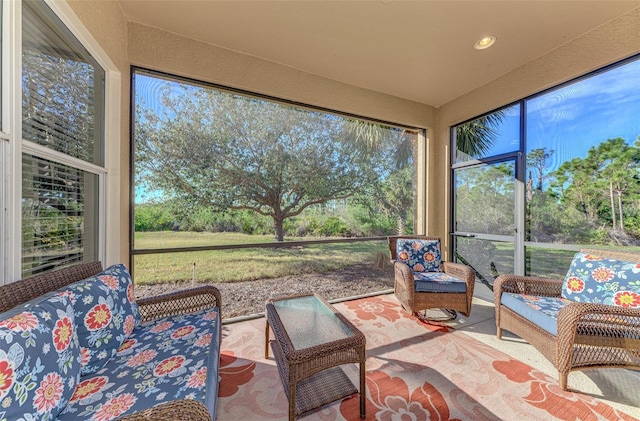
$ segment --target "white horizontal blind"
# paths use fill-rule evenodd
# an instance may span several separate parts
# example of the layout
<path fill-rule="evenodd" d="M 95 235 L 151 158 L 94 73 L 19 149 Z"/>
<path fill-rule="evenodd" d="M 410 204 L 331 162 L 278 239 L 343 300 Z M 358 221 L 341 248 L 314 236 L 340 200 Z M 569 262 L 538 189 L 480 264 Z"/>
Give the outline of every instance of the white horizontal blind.
<path fill-rule="evenodd" d="M 80 261 L 97 259 L 97 243 L 98 176 L 69 166 L 23 153 L 22 168 L 22 272 L 23 277 L 61 267 Z"/>
<path fill-rule="evenodd" d="M 23 70 L 22 80 L 23 90 L 23 138 L 30 141 L 97 165 L 103 165 L 102 118 L 104 91 L 104 71 L 95 61 L 75 37 L 59 21 L 43 2 L 23 2 L 23 50 L 22 54 Z"/>

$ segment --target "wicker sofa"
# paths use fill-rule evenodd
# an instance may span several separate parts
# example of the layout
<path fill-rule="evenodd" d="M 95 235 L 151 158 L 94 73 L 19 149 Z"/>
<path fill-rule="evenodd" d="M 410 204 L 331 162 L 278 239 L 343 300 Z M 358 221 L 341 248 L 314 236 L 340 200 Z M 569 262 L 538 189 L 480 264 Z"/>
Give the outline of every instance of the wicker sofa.
<path fill-rule="evenodd" d="M 526 340 L 545 356 L 557 369 L 561 388 L 566 391 L 568 375 L 571 371 L 605 367 L 640 368 L 640 253 L 584 249 L 575 255 L 564 281 L 525 276 L 503 275 L 497 278 L 494 284 L 497 335 L 501 340 L 503 328 Z"/>
<path fill-rule="evenodd" d="M 0 411 L 0 418 L 76 420 L 81 419 L 160 420 L 215 420 L 221 333 L 221 299 L 219 291 L 213 287 L 201 287 L 136 301 L 133 297 L 133 285 L 124 265 L 115 265 L 103 271 L 100 262 L 90 262 L 36 276 L 0 287 Z"/>

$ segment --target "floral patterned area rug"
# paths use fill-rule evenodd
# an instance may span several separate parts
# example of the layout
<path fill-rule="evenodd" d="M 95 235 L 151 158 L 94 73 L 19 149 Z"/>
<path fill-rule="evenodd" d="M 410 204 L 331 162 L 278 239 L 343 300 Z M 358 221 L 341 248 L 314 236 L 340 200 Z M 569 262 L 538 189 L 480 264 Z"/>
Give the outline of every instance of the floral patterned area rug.
<path fill-rule="evenodd" d="M 365 334 L 367 342 L 366 381 L 366 420 L 577 420 L 636 420 L 591 396 L 562 391 L 555 379 L 464 334 L 436 324 L 426 324 L 404 312 L 393 296 L 377 296 L 334 305 Z M 255 320 L 223 326 L 219 397 L 216 420 L 287 420 L 288 402 L 273 357 L 265 360 L 265 319 Z M 359 420 L 359 397 L 355 395 L 303 415 L 300 419 L 312 421 Z M 357 386 L 357 365 L 342 366 L 349 377 Z"/>

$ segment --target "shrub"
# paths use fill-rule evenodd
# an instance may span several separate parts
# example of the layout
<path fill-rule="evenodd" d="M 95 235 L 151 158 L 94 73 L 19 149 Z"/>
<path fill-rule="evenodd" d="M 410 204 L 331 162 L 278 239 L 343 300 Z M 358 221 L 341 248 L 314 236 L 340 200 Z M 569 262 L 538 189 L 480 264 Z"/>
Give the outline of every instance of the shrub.
<path fill-rule="evenodd" d="M 347 236 L 349 231 L 346 222 L 340 218 L 335 216 L 332 216 L 325 219 L 322 224 L 315 232 L 316 235 L 327 236 Z"/>
<path fill-rule="evenodd" d="M 169 230 L 173 228 L 174 222 L 173 216 L 166 205 L 162 204 L 143 204 L 135 206 L 134 219 L 134 223 L 135 231 L 158 231 Z"/>

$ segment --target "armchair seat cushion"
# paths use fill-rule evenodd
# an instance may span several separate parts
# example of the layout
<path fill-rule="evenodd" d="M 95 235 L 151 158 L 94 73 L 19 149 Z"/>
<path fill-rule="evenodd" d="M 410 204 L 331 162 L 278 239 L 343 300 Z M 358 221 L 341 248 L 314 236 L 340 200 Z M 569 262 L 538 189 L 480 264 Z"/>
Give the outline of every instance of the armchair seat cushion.
<path fill-rule="evenodd" d="M 57 420 L 108 420 L 152 407 L 172 400 L 193 399 L 203 403 L 215 419 L 215 403 L 218 392 L 220 333 L 219 313 L 217 307 L 190 314 L 168 317 L 137 327 L 118 349 L 114 357 L 102 368 L 91 375 L 83 376 L 72 398 Z"/>
<path fill-rule="evenodd" d="M 414 272 L 414 285 L 415 292 L 449 292 L 466 293 L 466 284 L 465 280 L 454 277 L 442 272 Z"/>
<path fill-rule="evenodd" d="M 558 314 L 562 308 L 572 302 L 561 297 L 554 297 L 527 295 L 503 292 L 500 303 L 514 312 L 555 336 L 557 336 L 557 324 Z"/>

